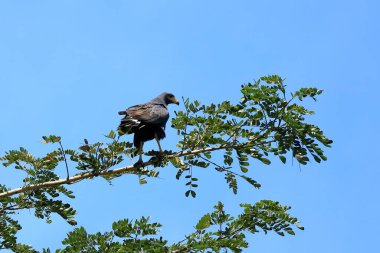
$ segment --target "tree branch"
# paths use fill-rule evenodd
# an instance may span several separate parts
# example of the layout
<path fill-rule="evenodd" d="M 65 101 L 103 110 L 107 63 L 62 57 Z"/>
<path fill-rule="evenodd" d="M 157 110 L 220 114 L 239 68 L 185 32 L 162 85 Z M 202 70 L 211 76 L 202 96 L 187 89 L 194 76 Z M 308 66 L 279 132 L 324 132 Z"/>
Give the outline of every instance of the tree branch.
<path fill-rule="evenodd" d="M 87 172 L 82 174 L 77 175 L 64 179 L 62 179 L 35 184 L 28 185 L 0 193 L 0 198 L 3 198 L 15 195 L 24 192 L 37 189 L 45 188 L 49 188 L 61 185 L 68 184 L 73 184 L 85 179 L 92 178 L 95 176 L 93 172 Z M 197 154 L 207 152 L 229 148 L 237 148 L 242 147 L 249 144 L 248 142 L 234 145 L 227 145 L 225 144 L 213 147 L 184 151 L 180 151 L 176 153 L 169 155 L 165 157 L 167 159 L 184 156 Z M 128 166 L 110 170 L 105 170 L 97 172 L 96 176 L 112 176 L 117 175 L 128 174 L 132 171 L 139 168 L 139 166 L 133 165 Z M 149 161 L 142 164 L 142 168 L 154 164 L 154 161 Z"/>

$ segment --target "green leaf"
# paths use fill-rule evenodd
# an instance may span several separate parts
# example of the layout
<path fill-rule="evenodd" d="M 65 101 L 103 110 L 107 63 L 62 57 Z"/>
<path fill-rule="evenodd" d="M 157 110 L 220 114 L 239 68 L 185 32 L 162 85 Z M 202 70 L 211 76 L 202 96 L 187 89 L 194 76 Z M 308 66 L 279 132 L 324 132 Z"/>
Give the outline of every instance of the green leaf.
<path fill-rule="evenodd" d="M 279 156 L 279 157 L 281 161 L 281 162 L 285 164 L 286 162 L 286 157 L 284 156 Z"/>
<path fill-rule="evenodd" d="M 287 232 L 287 233 L 291 235 L 295 235 L 295 232 L 291 229 L 285 231 Z"/>
<path fill-rule="evenodd" d="M 207 228 L 210 227 L 211 223 L 211 218 L 210 214 L 207 214 L 205 215 L 200 219 L 196 225 L 196 229 L 198 230 L 202 230 Z"/>
<path fill-rule="evenodd" d="M 115 131 L 111 130 L 108 135 L 104 136 L 111 139 L 115 139 L 116 138 L 116 134 Z M 88 144 L 87 142 L 86 144 Z"/>
<path fill-rule="evenodd" d="M 147 182 L 145 178 L 140 178 L 139 180 L 139 184 L 144 185 L 142 184 L 147 184 Z"/>
<path fill-rule="evenodd" d="M 44 141 L 42 142 L 43 144 L 50 143 L 55 143 L 61 141 L 61 137 L 53 135 L 48 135 L 50 136 L 42 136 L 42 137 Z"/>
<path fill-rule="evenodd" d="M 196 196 L 196 192 L 192 190 L 188 190 L 185 192 L 185 196 L 188 197 L 189 197 L 190 194 L 194 199 Z"/>
<path fill-rule="evenodd" d="M 248 168 L 241 166 L 240 167 L 240 168 L 243 173 L 247 173 L 248 172 Z"/>
<path fill-rule="evenodd" d="M 77 148 L 81 150 L 83 151 L 88 152 L 90 151 L 90 146 L 86 145 L 84 145 Z"/>
<path fill-rule="evenodd" d="M 262 158 L 258 158 L 260 161 L 267 165 L 270 165 L 271 163 L 271 161 L 269 159 L 261 157 Z"/>
<path fill-rule="evenodd" d="M 241 178 L 242 178 L 247 181 L 247 182 L 253 186 L 257 189 L 259 189 L 261 186 L 261 184 L 260 184 L 256 181 L 249 177 L 245 176 L 241 176 Z"/>

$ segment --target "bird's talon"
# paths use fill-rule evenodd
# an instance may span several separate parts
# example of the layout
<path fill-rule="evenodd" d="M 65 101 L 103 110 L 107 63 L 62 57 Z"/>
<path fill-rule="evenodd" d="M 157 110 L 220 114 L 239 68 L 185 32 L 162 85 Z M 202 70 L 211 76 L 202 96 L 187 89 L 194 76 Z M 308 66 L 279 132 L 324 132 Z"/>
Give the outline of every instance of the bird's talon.
<path fill-rule="evenodd" d="M 144 164 L 142 160 L 139 160 L 133 165 L 137 168 L 145 167 L 143 166 Z"/>
<path fill-rule="evenodd" d="M 164 156 L 164 153 L 160 151 L 161 152 L 158 152 L 156 157 L 160 160 L 163 160 Z"/>

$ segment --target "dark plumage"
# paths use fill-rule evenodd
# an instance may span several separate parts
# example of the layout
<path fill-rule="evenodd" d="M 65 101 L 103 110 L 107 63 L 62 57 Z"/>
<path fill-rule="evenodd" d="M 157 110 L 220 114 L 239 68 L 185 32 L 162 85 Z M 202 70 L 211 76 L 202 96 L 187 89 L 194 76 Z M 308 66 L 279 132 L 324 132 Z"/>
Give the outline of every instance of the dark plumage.
<path fill-rule="evenodd" d="M 145 104 L 136 105 L 128 108 L 124 111 L 120 111 L 118 115 L 125 115 L 118 128 L 119 135 L 128 134 L 134 134 L 134 146 L 139 148 L 140 157 L 139 162 L 142 163 L 142 150 L 144 142 L 154 139 L 157 141 L 160 152 L 163 152 L 159 141 L 165 137 L 165 127 L 169 117 L 169 113 L 166 105 L 173 103 L 178 105 L 179 103 L 173 94 L 167 93 L 163 93 Z"/>

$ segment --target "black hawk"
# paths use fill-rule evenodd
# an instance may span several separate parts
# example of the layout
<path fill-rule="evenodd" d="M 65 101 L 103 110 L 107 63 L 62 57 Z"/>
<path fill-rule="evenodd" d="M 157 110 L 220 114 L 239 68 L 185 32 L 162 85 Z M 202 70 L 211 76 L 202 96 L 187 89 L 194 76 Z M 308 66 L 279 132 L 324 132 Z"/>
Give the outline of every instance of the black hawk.
<path fill-rule="evenodd" d="M 150 140 L 156 139 L 161 154 L 163 152 L 160 143 L 161 139 L 165 138 L 165 127 L 169 117 L 169 113 L 167 108 L 168 104 L 180 104 L 173 94 L 169 93 L 163 93 L 145 104 L 143 104 L 132 106 L 118 113 L 120 115 L 125 115 L 118 128 L 119 135 L 128 134 L 134 134 L 134 138 L 133 142 L 135 147 L 139 149 L 139 159 L 138 163 L 142 164 L 143 143 Z"/>

